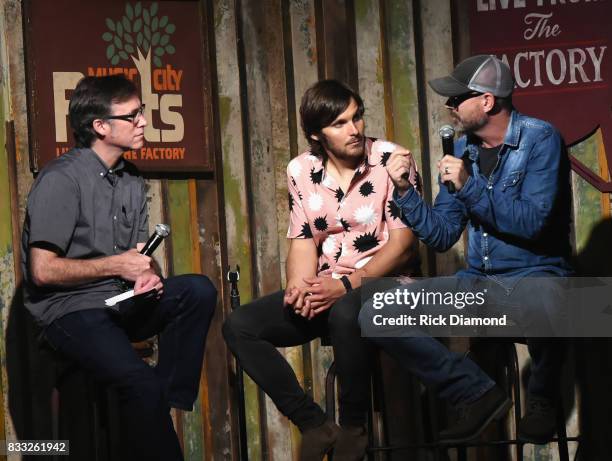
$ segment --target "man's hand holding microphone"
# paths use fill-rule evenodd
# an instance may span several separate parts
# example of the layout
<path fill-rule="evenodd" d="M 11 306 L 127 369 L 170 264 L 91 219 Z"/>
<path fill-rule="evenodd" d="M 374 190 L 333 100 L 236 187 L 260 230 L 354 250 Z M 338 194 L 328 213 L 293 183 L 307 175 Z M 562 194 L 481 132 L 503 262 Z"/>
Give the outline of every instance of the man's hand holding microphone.
<path fill-rule="evenodd" d="M 449 125 L 444 125 L 439 131 L 442 143 L 444 155 L 441 160 L 437 162 L 437 166 L 441 179 L 450 193 L 458 192 L 463 187 L 469 178 L 469 174 L 462 159 L 458 158 L 453 155 L 453 147 L 454 129 Z M 403 196 L 415 183 L 413 178 L 416 173 L 416 165 L 413 157 L 410 151 L 401 147 L 396 147 L 387 162 L 387 171 L 397 190 L 398 196 Z"/>
<path fill-rule="evenodd" d="M 153 269 L 153 262 L 151 255 L 165 237 L 169 235 L 170 230 L 168 225 L 162 224 L 157 224 L 154 232 L 145 244 L 138 244 L 136 249 L 133 249 L 116 256 L 115 259 L 119 266 L 118 272 L 121 278 L 134 283 L 134 288 L 116 296 L 106 299 L 107 306 L 113 306 L 118 303 L 129 298 L 154 291 L 157 297 L 161 296 L 163 289 L 163 283 L 161 278 Z"/>

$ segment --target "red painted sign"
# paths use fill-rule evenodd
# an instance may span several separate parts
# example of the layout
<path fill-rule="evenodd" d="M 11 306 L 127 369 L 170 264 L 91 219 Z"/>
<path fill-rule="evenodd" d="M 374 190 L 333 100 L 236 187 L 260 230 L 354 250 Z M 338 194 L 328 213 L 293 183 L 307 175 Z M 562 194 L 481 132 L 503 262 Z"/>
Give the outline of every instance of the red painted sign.
<path fill-rule="evenodd" d="M 612 2 L 608 0 L 470 0 L 470 38 L 472 54 L 494 54 L 508 64 L 514 75 L 516 83 L 513 100 L 519 111 L 551 122 L 561 131 L 568 145 L 577 143 L 601 128 L 609 167 L 612 168 L 612 52 Z M 602 191 L 612 192 L 612 183 L 607 182 L 573 158 L 574 169 Z"/>
<path fill-rule="evenodd" d="M 176 171 L 187 172 L 211 170 L 212 149 L 206 135 L 210 127 L 210 94 L 206 94 L 208 70 L 204 63 L 201 3 L 196 1 L 162 1 L 156 2 L 108 0 L 103 2 L 84 2 L 80 0 L 28 0 L 25 4 L 25 30 L 31 139 L 36 161 L 35 167 L 40 167 L 74 146 L 67 116 L 70 95 L 80 78 L 89 75 L 99 76 L 122 73 L 136 82 L 140 89 L 148 124 L 145 129 L 145 144 L 143 148 L 124 154 L 143 171 Z"/>

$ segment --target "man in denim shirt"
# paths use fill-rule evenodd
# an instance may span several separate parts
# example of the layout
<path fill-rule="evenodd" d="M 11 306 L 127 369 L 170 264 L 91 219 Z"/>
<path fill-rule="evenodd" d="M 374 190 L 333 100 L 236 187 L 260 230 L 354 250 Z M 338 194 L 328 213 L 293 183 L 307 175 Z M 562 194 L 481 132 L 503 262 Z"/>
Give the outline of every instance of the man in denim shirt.
<path fill-rule="evenodd" d="M 514 110 L 511 98 L 514 82 L 509 68 L 493 55 L 477 55 L 462 61 L 450 76 L 430 81 L 431 87 L 439 94 L 448 98 L 446 104 L 456 125 L 464 134 L 455 142 L 454 155 L 445 155 L 438 164 L 441 186 L 433 207 L 426 204 L 403 177 L 410 163 L 410 151 L 395 150 L 387 165 L 388 172 L 396 187 L 394 201 L 401 208 L 404 220 L 421 240 L 438 251 L 444 252 L 457 243 L 466 225 L 468 229 L 468 268 L 457 273 L 459 277 L 493 280 L 507 293 L 525 290 L 524 276 L 567 276 L 572 272 L 568 262 L 570 251 L 569 236 L 570 220 L 569 162 L 561 136 L 549 123 L 523 115 Z M 558 375 L 563 355 L 556 343 L 542 339 L 529 339 L 528 344 L 533 363 L 526 414 L 520 421 L 519 436 L 528 441 L 545 442 L 554 434 L 555 416 L 553 401 L 556 397 Z M 459 441 L 468 439 L 508 407 L 495 386 L 482 377 L 477 378 L 482 387 L 492 389 L 477 400 L 458 402 L 469 408 L 457 425 L 441 434 L 442 440 Z M 417 338 L 408 354 L 419 358 L 409 365 L 418 372 L 432 362 L 444 364 L 432 383 L 442 386 L 453 377 L 444 367 L 447 362 L 446 353 L 428 343 L 432 338 Z M 399 341 L 380 343 L 391 350 L 407 338 Z M 543 304 L 554 304 L 550 295 Z M 471 370 L 472 376 L 478 376 L 478 372 Z"/>

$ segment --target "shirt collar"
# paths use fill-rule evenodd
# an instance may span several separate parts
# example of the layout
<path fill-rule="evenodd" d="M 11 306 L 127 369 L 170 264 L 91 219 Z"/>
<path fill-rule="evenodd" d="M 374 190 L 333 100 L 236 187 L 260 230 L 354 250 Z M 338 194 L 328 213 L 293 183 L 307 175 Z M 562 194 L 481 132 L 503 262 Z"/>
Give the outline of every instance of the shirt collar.
<path fill-rule="evenodd" d="M 504 139 L 504 144 L 515 147 L 517 147 L 519 143 L 521 127 L 521 123 L 519 121 L 519 115 L 517 111 L 513 110 L 511 114 L 510 120 Z"/>
<path fill-rule="evenodd" d="M 82 155 L 88 159 L 88 163 L 95 169 L 99 176 L 107 179 L 114 184 L 115 179 L 117 174 L 121 176 L 122 171 L 125 167 L 125 163 L 122 157 L 119 159 L 113 168 L 108 168 L 104 162 L 93 149 L 89 148 L 84 148 Z"/>
<path fill-rule="evenodd" d="M 510 120 L 503 139 L 502 145 L 507 145 L 513 147 L 517 147 L 519 143 L 521 130 L 521 124 L 519 120 L 520 115 L 515 109 L 511 113 Z M 470 159 L 474 162 L 478 156 L 478 149 L 477 147 L 481 142 L 480 138 L 472 134 L 468 134 L 466 141 Z M 504 153 L 506 149 L 500 148 L 500 154 Z"/>

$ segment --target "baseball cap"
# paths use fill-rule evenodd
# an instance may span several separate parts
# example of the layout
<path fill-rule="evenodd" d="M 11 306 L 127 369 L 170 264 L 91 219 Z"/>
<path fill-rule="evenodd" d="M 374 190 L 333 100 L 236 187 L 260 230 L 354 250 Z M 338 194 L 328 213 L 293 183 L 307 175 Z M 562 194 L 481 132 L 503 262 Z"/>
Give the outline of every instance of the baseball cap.
<path fill-rule="evenodd" d="M 444 77 L 430 80 L 429 84 L 434 91 L 440 95 L 448 97 L 455 96 L 472 91 L 476 91 L 482 93 L 488 92 L 498 97 L 506 97 L 510 95 L 514 88 L 514 80 L 508 66 L 496 57 L 492 55 L 476 55 L 464 60 L 456 66 L 451 75 Z"/>

